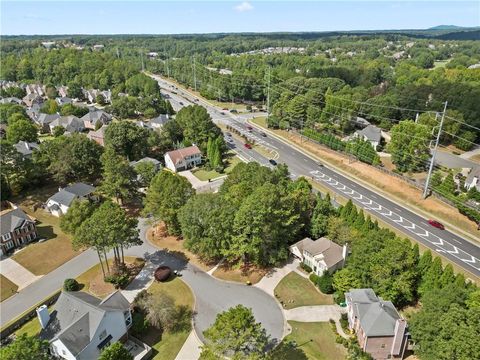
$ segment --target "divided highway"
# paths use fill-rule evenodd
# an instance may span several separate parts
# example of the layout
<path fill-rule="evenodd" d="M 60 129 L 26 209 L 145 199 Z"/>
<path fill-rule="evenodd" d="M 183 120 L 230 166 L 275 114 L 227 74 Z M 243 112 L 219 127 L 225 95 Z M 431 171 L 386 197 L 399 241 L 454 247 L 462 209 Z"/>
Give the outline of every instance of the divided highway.
<path fill-rule="evenodd" d="M 256 129 L 251 130 L 247 128 L 246 120 L 254 116 L 250 114 L 238 116 L 229 113 L 220 109 L 165 80 L 157 76 L 153 76 L 159 83 L 162 89 L 162 93 L 168 96 L 176 110 L 184 106 L 195 104 L 200 104 L 206 108 L 214 121 L 232 126 L 251 137 L 254 137 L 257 143 L 261 143 L 277 152 L 278 156 L 277 162 L 287 164 L 293 177 L 303 176 L 311 178 L 340 195 L 353 201 L 358 206 L 368 213 L 372 214 L 391 226 L 407 234 L 414 239 L 432 250 L 442 255 L 471 274 L 480 277 L 480 247 L 448 230 L 439 230 L 428 224 L 427 219 L 369 189 L 333 170 L 325 166 L 285 141 L 270 134 L 266 137 L 261 136 L 260 131 Z M 236 140 L 228 144 L 248 161 L 257 161 L 264 165 L 269 165 L 268 160 L 253 150 L 244 149 L 242 143 Z"/>

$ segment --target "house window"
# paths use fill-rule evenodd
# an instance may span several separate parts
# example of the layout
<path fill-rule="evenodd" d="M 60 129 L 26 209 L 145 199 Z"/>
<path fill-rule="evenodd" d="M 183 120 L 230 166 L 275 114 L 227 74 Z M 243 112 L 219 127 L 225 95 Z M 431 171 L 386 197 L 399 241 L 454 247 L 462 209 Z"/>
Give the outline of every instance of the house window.
<path fill-rule="evenodd" d="M 107 335 L 107 334 L 106 330 L 104 330 L 100 333 L 99 338 L 100 341 L 104 339 Z"/>
<path fill-rule="evenodd" d="M 5 245 L 8 250 L 12 249 L 14 247 L 14 243 L 11 241 L 10 241 L 5 244 Z"/>

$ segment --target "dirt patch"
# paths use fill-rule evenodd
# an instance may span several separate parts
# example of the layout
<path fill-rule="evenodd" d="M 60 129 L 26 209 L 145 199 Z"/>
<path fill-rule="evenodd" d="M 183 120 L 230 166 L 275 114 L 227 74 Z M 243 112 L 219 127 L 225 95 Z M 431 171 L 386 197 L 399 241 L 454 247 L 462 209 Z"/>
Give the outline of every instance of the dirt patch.
<path fill-rule="evenodd" d="M 439 219 L 456 226 L 470 233 L 476 239 L 478 238 L 477 225 L 458 212 L 456 208 L 450 206 L 435 198 L 431 197 L 423 200 L 421 191 L 398 178 L 392 176 L 359 161 L 351 163 L 349 159 L 341 154 L 301 138 L 299 135 L 282 130 L 274 130 L 273 132 L 323 160 L 362 180 L 370 185 L 382 191 L 391 195 L 400 203 L 405 203 L 423 210 Z"/>
<path fill-rule="evenodd" d="M 147 238 L 152 244 L 160 249 L 164 249 L 167 250 L 174 255 L 183 259 L 191 263 L 204 271 L 208 271 L 216 265 L 214 263 L 208 262 L 203 261 L 200 257 L 194 254 L 184 247 L 184 241 L 182 238 L 168 235 L 164 223 L 160 223 L 153 226 L 147 231 Z"/>
<path fill-rule="evenodd" d="M 474 162 L 476 162 L 480 164 L 480 154 L 475 154 L 477 155 L 474 155 L 468 159 Z"/>
<path fill-rule="evenodd" d="M 239 267 L 233 267 L 228 264 L 222 264 L 213 272 L 213 276 L 220 279 L 224 280 L 237 282 L 246 284 L 244 283 L 250 282 L 251 284 L 255 284 L 261 280 L 269 270 L 265 269 L 261 269 L 253 266 L 248 266 L 244 265 Z"/>

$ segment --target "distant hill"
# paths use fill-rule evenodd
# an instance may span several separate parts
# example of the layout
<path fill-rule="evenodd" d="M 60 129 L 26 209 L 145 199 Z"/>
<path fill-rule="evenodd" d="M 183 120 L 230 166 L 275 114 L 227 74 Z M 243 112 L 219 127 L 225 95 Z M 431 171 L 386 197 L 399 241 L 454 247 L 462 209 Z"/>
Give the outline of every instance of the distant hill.
<path fill-rule="evenodd" d="M 464 27 L 453 25 L 439 25 L 426 29 L 429 30 L 455 30 L 464 29 Z"/>

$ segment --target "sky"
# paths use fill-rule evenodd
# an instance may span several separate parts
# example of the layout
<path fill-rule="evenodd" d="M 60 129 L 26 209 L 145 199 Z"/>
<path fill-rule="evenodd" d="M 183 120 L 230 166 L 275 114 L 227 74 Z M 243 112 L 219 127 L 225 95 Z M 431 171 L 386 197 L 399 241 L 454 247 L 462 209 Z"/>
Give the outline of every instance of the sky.
<path fill-rule="evenodd" d="M 1 17 L 0 31 L 1 35 L 102 34 L 175 34 L 196 33 L 249 32 L 361 30 L 402 29 L 422 29 L 442 24 L 462 26 L 480 26 L 480 1 L 324 1 L 73 1 L 9 1 L 1 0 L 0 5 Z"/>

